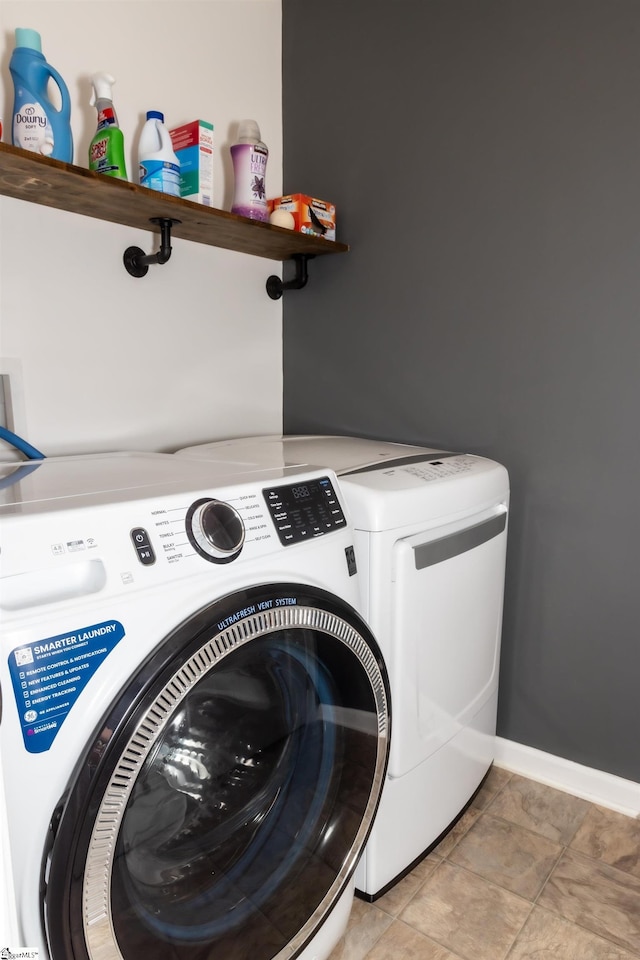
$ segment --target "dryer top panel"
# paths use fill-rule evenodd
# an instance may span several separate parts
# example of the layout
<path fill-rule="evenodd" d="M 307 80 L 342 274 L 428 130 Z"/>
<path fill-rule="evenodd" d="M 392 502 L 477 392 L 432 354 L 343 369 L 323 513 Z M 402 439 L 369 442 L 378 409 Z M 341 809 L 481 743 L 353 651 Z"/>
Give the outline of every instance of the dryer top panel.
<path fill-rule="evenodd" d="M 506 469 L 496 462 L 470 454 L 456 454 L 441 458 L 419 462 L 382 464 L 377 470 L 360 471 L 341 476 L 340 485 L 349 506 L 352 522 L 356 528 L 371 531 L 387 531 L 418 524 L 434 525 L 477 512 L 497 503 L 507 503 L 509 496 L 509 481 Z"/>
<path fill-rule="evenodd" d="M 339 475 L 361 469 L 374 468 L 383 463 L 398 460 L 421 460 L 448 455 L 442 450 L 386 441 L 344 436 L 300 435 L 296 436 L 267 435 L 220 441 L 188 447 L 178 451 L 178 455 L 194 459 L 204 459 L 220 463 L 229 462 L 253 467 L 274 468 L 309 466 L 329 468 Z"/>

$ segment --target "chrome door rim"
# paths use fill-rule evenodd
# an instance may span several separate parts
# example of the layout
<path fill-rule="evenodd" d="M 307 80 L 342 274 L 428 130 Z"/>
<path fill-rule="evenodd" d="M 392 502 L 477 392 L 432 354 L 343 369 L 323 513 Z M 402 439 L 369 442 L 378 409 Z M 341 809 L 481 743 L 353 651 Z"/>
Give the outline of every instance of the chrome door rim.
<path fill-rule="evenodd" d="M 385 773 L 389 731 L 388 706 L 383 678 L 375 655 L 360 633 L 349 623 L 337 615 L 321 608 L 295 605 L 254 613 L 209 638 L 171 677 L 146 711 L 122 753 L 103 795 L 94 823 L 88 848 L 82 890 L 83 923 L 85 940 L 90 960 L 124 960 L 116 939 L 111 908 L 111 879 L 117 839 L 129 798 L 144 763 L 177 707 L 199 681 L 217 664 L 236 649 L 255 639 L 278 630 L 302 628 L 318 631 L 342 642 L 353 652 L 366 672 L 375 701 L 378 723 L 378 744 L 385 744 L 385 749 L 378 749 L 369 800 L 350 853 L 323 900 L 298 933 L 276 957 L 290 957 L 307 942 L 338 897 L 355 866 L 355 858 L 370 827 Z"/>

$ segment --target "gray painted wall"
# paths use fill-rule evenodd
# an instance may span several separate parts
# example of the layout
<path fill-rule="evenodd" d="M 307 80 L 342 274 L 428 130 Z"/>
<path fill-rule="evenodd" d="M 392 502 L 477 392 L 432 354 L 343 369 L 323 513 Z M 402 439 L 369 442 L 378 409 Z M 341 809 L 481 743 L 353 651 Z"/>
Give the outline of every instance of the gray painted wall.
<path fill-rule="evenodd" d="M 461 449 L 491 456 L 507 465 L 513 482 L 498 732 L 501 736 L 640 782 L 640 440 L 640 4 L 635 0 L 312 0 L 283 0 L 285 187 L 337 202 L 339 237 L 353 247 L 348 254 L 312 261 L 308 289 L 285 295 L 285 431 L 339 432 Z"/>

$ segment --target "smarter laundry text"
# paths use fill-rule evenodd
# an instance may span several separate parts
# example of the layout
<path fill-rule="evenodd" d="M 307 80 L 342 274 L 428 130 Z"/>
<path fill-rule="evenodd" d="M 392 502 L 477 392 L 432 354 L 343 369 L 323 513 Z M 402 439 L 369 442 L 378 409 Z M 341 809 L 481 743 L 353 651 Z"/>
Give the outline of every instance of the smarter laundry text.
<path fill-rule="evenodd" d="M 101 627 L 83 631 L 78 634 L 74 634 L 42 644 L 37 645 L 33 647 L 34 654 L 44 654 L 54 652 L 64 648 L 78 644 L 90 639 L 108 634 L 116 631 L 117 627 L 116 623 L 111 623 Z"/>

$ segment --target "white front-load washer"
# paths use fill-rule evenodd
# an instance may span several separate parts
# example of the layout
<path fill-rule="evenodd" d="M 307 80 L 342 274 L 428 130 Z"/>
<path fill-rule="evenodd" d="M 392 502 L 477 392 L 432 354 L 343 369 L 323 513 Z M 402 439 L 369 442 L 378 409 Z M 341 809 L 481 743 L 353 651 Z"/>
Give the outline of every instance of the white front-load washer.
<path fill-rule="evenodd" d="M 358 612 L 358 586 L 353 564 L 353 537 L 335 475 L 329 470 L 275 468 L 239 476 L 234 465 L 199 464 L 167 455 L 124 454 L 71 457 L 0 467 L 1 762 L 2 798 L 0 875 L 8 879 L 0 942 L 21 957 L 38 950 L 40 960 L 284 960 L 324 960 L 343 932 L 352 904 L 355 863 L 368 836 L 384 780 L 389 746 L 388 680 L 377 643 Z"/>
<path fill-rule="evenodd" d="M 222 463 L 239 462 L 275 466 L 321 464 L 336 471 L 354 529 L 355 556 L 362 578 L 362 613 L 380 643 L 390 677 L 393 726 L 389 767 L 378 814 L 356 874 L 357 892 L 366 899 L 375 900 L 414 866 L 455 822 L 482 782 L 494 758 L 509 496 L 508 472 L 502 465 L 483 457 L 360 438 L 309 436 L 273 436 L 238 439 L 186 448 L 179 455 Z"/>

